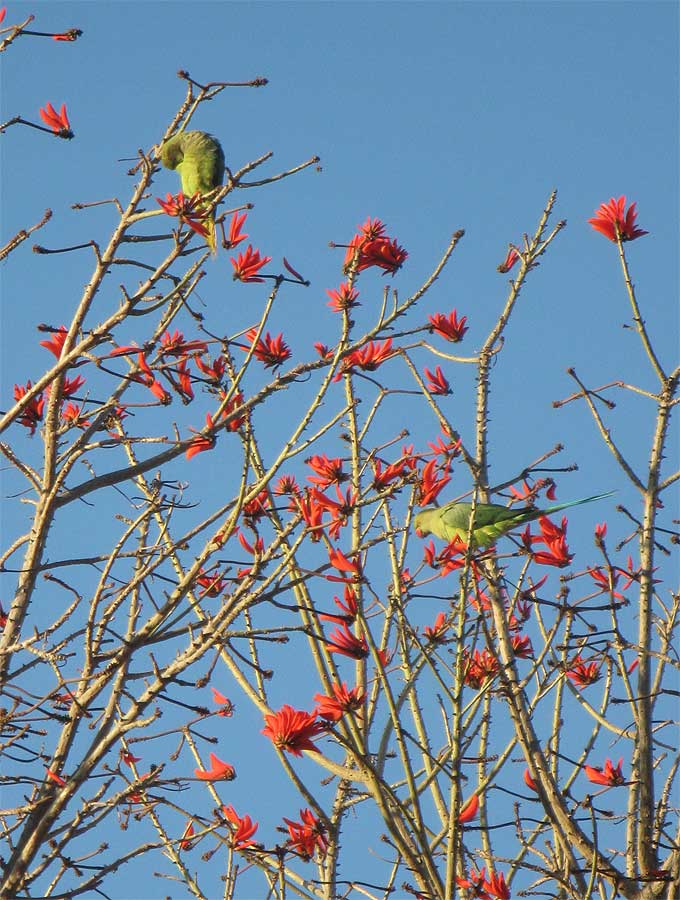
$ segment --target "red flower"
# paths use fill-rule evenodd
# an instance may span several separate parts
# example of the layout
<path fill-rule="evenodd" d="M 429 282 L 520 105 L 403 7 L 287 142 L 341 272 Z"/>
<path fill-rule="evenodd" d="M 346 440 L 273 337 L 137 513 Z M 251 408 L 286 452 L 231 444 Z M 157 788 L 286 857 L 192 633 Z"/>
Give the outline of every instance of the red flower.
<path fill-rule="evenodd" d="M 230 843 L 233 848 L 239 850 L 244 850 L 256 843 L 251 839 L 257 830 L 258 826 L 257 822 L 253 823 L 249 815 L 239 817 L 236 813 L 232 805 L 224 806 L 223 804 L 222 811 L 229 822 L 235 827 L 231 829 L 231 839 Z"/>
<path fill-rule="evenodd" d="M 424 561 L 430 568 L 437 569 L 441 569 L 441 576 L 443 577 L 449 573 L 463 567 L 465 563 L 464 556 L 466 545 L 457 537 L 456 537 L 441 550 L 439 554 L 435 555 L 435 549 L 432 539 L 424 548 Z"/>
<path fill-rule="evenodd" d="M 321 534 L 323 527 L 323 521 L 322 521 L 324 509 L 314 498 L 309 488 L 305 488 L 304 496 L 295 496 L 292 501 L 295 505 L 295 507 L 300 513 L 304 522 L 311 533 L 310 535 L 313 542 L 318 542 L 321 538 Z"/>
<path fill-rule="evenodd" d="M 338 312 L 349 309 L 358 304 L 358 300 L 359 292 L 346 282 L 341 284 L 337 290 L 331 290 L 327 289 L 326 292 L 331 299 L 327 304 L 334 311 Z"/>
<path fill-rule="evenodd" d="M 121 748 L 120 752 L 120 756 L 122 761 L 131 766 L 134 763 L 141 761 L 141 757 L 134 756 L 131 752 Z"/>
<path fill-rule="evenodd" d="M 263 339 L 261 336 L 255 345 L 254 353 L 255 357 L 263 363 L 265 367 L 275 369 L 292 356 L 291 352 L 283 338 L 283 334 L 279 333 L 276 338 L 272 338 L 268 331 Z M 252 346 L 255 341 L 257 333 L 257 328 L 251 328 L 246 332 L 245 337 Z"/>
<path fill-rule="evenodd" d="M 381 491 L 388 487 L 394 480 L 404 477 L 408 472 L 408 462 L 402 459 L 390 464 L 383 470 L 381 459 L 374 459 L 372 462 L 374 473 L 372 485 L 374 489 Z"/>
<path fill-rule="evenodd" d="M 435 373 L 433 373 L 426 367 L 423 369 L 428 382 L 426 386 L 428 391 L 434 395 L 448 395 L 452 393 L 449 383 L 445 377 L 440 366 L 436 366 Z"/>
<path fill-rule="evenodd" d="M 613 597 L 621 600 L 625 599 L 623 595 L 615 590 L 618 584 L 619 578 L 619 573 L 613 568 L 606 572 L 600 567 L 595 568 L 588 568 L 588 572 L 602 592 L 608 592 Z"/>
<path fill-rule="evenodd" d="M 182 851 L 190 851 L 193 847 L 193 843 L 190 839 L 195 834 L 192 820 L 188 820 L 187 824 L 180 840 L 179 846 Z"/>
<path fill-rule="evenodd" d="M 208 429 L 208 433 L 204 434 L 195 432 L 195 435 L 190 444 L 185 452 L 185 456 L 188 461 L 198 454 L 207 451 L 212 450 L 216 444 L 216 436 L 210 430 L 214 424 L 211 416 L 208 412 L 206 415 L 206 425 Z"/>
<path fill-rule="evenodd" d="M 359 638 L 350 632 L 347 625 L 343 623 L 341 628 L 337 628 L 329 634 L 328 641 L 328 645 L 329 652 L 344 655 L 357 660 L 367 658 L 370 652 L 365 638 Z"/>
<path fill-rule="evenodd" d="M 65 32 L 61 33 L 56 33 L 51 35 L 52 39 L 56 41 L 70 42 L 74 42 L 82 35 L 82 31 L 76 28 L 72 28 Z"/>
<path fill-rule="evenodd" d="M 226 584 L 221 573 L 217 569 L 212 573 L 203 573 L 196 578 L 196 584 L 204 589 L 200 592 L 200 597 L 218 597 L 226 588 Z"/>
<path fill-rule="evenodd" d="M 440 478 L 437 477 L 437 461 L 433 459 L 425 465 L 422 471 L 419 488 L 419 506 L 424 507 L 431 504 L 445 486 L 452 480 L 448 474 L 448 463 L 446 469 L 442 474 Z"/>
<path fill-rule="evenodd" d="M 458 818 L 459 823 L 464 824 L 473 820 L 479 811 L 479 798 L 477 794 L 473 794 L 467 802 L 461 806 L 460 812 Z"/>
<path fill-rule="evenodd" d="M 499 669 L 499 663 L 497 658 L 485 648 L 481 653 L 476 649 L 471 656 L 467 650 L 464 651 L 465 673 L 464 680 L 466 685 L 475 689 L 481 688 L 485 683 L 496 675 Z"/>
<path fill-rule="evenodd" d="M 317 721 L 316 713 L 309 713 L 295 709 L 286 703 L 278 712 L 265 715 L 266 726 L 261 733 L 270 738 L 278 749 L 287 751 L 296 756 L 301 757 L 303 750 L 315 752 L 320 752 L 311 740 L 325 731 L 323 724 Z"/>
<path fill-rule="evenodd" d="M 244 283 L 263 282 L 263 278 L 257 277 L 259 270 L 265 266 L 271 260 L 271 256 L 260 257 L 260 250 L 253 250 L 252 245 L 248 245 L 246 251 L 239 254 L 236 259 L 231 258 L 231 263 L 234 269 L 233 276 L 234 280 L 239 280 Z"/>
<path fill-rule="evenodd" d="M 198 191 L 189 199 L 181 191 L 175 196 L 167 192 L 165 201 L 157 197 L 157 202 L 168 215 L 177 217 L 195 232 L 204 237 L 209 237 L 209 228 L 201 222 L 208 216 L 208 211 L 202 208 L 202 196 Z"/>
<path fill-rule="evenodd" d="M 85 377 L 78 375 L 71 379 L 65 376 L 62 386 L 61 394 L 63 398 L 68 398 L 77 392 L 85 383 Z M 46 387 L 46 392 L 49 393 L 51 383 Z"/>
<path fill-rule="evenodd" d="M 351 586 L 346 585 L 344 589 L 344 603 L 335 595 L 334 602 L 341 611 L 341 615 L 323 613 L 319 613 L 319 619 L 336 623 L 350 625 L 354 623 L 358 612 L 356 593 Z"/>
<path fill-rule="evenodd" d="M 234 212 L 230 223 L 228 242 L 228 248 L 231 249 L 237 246 L 241 241 L 245 240 L 248 236 L 247 234 L 242 234 L 241 229 L 246 219 L 247 215 L 245 212 L 240 215 L 236 212 Z"/>
<path fill-rule="evenodd" d="M 538 521 L 542 532 L 542 537 L 535 536 L 531 538 L 532 542 L 541 542 L 547 544 L 548 550 L 532 553 L 532 560 L 538 564 L 560 567 L 568 566 L 574 556 L 570 552 L 566 541 L 567 519 L 563 517 L 561 526 L 556 526 L 547 516 L 541 516 Z"/>
<path fill-rule="evenodd" d="M 81 428 L 86 428 L 90 426 L 92 422 L 83 416 L 83 411 L 82 407 L 69 402 L 62 411 L 61 414 L 62 419 L 69 425 Z"/>
<path fill-rule="evenodd" d="M 392 349 L 392 339 L 388 338 L 383 343 L 370 341 L 365 345 L 349 354 L 342 360 L 342 368 L 334 377 L 333 381 L 339 381 L 344 374 L 356 368 L 366 371 L 374 371 L 384 362 L 395 355 L 398 351 Z"/>
<path fill-rule="evenodd" d="M 45 403 L 45 398 L 43 393 L 34 397 L 24 408 L 18 420 L 19 424 L 29 428 L 31 436 L 33 436 L 37 426 L 42 420 Z M 14 397 L 15 401 L 19 401 L 30 391 L 32 384 L 30 380 L 23 386 L 14 384 Z"/>
<path fill-rule="evenodd" d="M 299 854 L 302 859 L 307 860 L 311 859 L 317 849 L 322 859 L 326 854 L 328 845 L 325 836 L 325 829 L 322 823 L 313 815 L 309 809 L 300 810 L 301 823 L 295 822 L 283 817 L 287 825 L 290 837 L 288 845 L 293 851 Z"/>
<path fill-rule="evenodd" d="M 408 255 L 407 251 L 398 245 L 397 241 L 384 237 L 367 241 L 361 248 L 357 272 L 372 266 L 383 269 L 385 274 L 395 274 L 403 264 Z"/>
<path fill-rule="evenodd" d="M 589 781 L 593 783 L 603 785 L 607 787 L 619 786 L 626 783 L 622 771 L 623 758 L 620 758 L 616 768 L 608 757 L 605 762 L 604 769 L 600 767 L 593 767 L 587 764 L 583 766 L 584 771 Z"/>
<path fill-rule="evenodd" d="M 467 888 L 474 891 L 473 896 L 479 900 L 510 900 L 510 892 L 508 887 L 502 874 L 490 873 L 488 879 L 486 876 L 486 871 L 483 867 L 478 873 L 473 869 L 469 876 L 464 877 L 456 876 L 456 882 L 459 887 Z"/>
<path fill-rule="evenodd" d="M 378 238 L 384 237 L 385 227 L 381 220 L 368 217 L 365 223 L 360 228 L 361 233 L 370 240 L 374 240 Z"/>
<path fill-rule="evenodd" d="M 533 791 L 537 792 L 537 787 L 535 781 L 534 781 L 528 768 L 525 769 L 523 776 L 524 781 L 527 786 Z"/>
<path fill-rule="evenodd" d="M 603 540 L 606 535 L 607 531 L 607 523 L 598 523 L 595 527 L 595 536 L 596 540 Z"/>
<path fill-rule="evenodd" d="M 244 394 L 239 390 L 228 402 L 221 415 L 221 419 L 227 420 L 226 428 L 228 431 L 235 432 L 245 423 L 248 414 L 246 410 L 240 416 L 233 416 L 234 411 L 238 409 L 244 402 Z M 222 390 L 219 394 L 221 400 L 227 395 Z"/>
<path fill-rule="evenodd" d="M 332 517 L 329 526 L 328 532 L 331 538 L 337 539 L 341 528 L 347 524 L 347 519 L 352 513 L 356 505 L 356 493 L 351 488 L 347 488 L 344 497 L 338 485 L 336 483 L 336 491 L 339 502 L 332 500 L 316 488 L 309 489 L 309 495 L 318 506 L 323 510 L 330 512 Z"/>
<path fill-rule="evenodd" d="M 326 454 L 322 455 L 316 455 L 305 460 L 305 463 L 313 469 L 317 476 L 307 476 L 307 480 L 317 485 L 319 489 L 324 490 L 332 484 L 340 484 L 348 479 L 349 475 L 343 472 L 343 462 L 341 458 L 337 458 L 329 459 Z"/>
<path fill-rule="evenodd" d="M 221 707 L 216 713 L 218 715 L 222 717 L 232 717 L 234 707 L 232 702 L 225 696 L 215 688 L 213 686 L 211 689 L 213 696 L 213 702 L 217 705 Z"/>
<path fill-rule="evenodd" d="M 361 573 L 359 565 L 357 561 L 353 562 L 346 557 L 338 548 L 329 550 L 329 563 L 340 572 L 349 572 L 357 578 L 361 578 Z"/>
<path fill-rule="evenodd" d="M 60 786 L 66 786 L 66 781 L 62 777 L 57 774 L 51 769 L 49 767 L 45 766 L 47 778 L 55 783 Z"/>
<path fill-rule="evenodd" d="M 221 381 L 226 365 L 223 355 L 217 356 L 212 363 L 209 358 L 205 362 L 198 354 L 194 358 L 199 370 L 208 377 L 210 381 L 217 383 Z"/>
<path fill-rule="evenodd" d="M 6 6 L 3 6 L 0 10 L 0 22 L 1 24 L 6 15 Z"/>
<path fill-rule="evenodd" d="M 613 242 L 633 240 L 649 233 L 636 227 L 636 202 L 632 203 L 626 212 L 625 208 L 626 198 L 623 194 L 618 200 L 611 198 L 608 203 L 602 203 L 595 213 L 594 217 L 588 220 L 593 229 L 600 232 Z"/>
<path fill-rule="evenodd" d="M 433 625 L 431 626 L 427 626 L 422 630 L 428 641 L 434 644 L 439 644 L 444 642 L 446 633 L 449 627 L 444 612 L 440 612 L 437 616 Z"/>
<path fill-rule="evenodd" d="M 171 401 L 171 397 L 164 389 L 160 383 L 153 374 L 147 362 L 143 352 L 139 352 L 138 359 L 139 372 L 131 376 L 132 379 L 145 385 L 160 402 L 164 405 L 168 405 Z"/>
<path fill-rule="evenodd" d="M 334 722 L 339 721 L 346 712 L 360 710 L 365 700 L 365 692 L 358 687 L 348 689 L 346 683 L 340 684 L 334 683 L 332 687 L 333 695 L 315 694 L 313 699 L 319 704 L 318 715 L 322 718 Z"/>
<path fill-rule="evenodd" d="M 59 359 L 61 355 L 66 338 L 69 330 L 63 325 L 55 332 L 54 331 L 50 340 L 40 341 L 40 346 L 44 347 L 54 354 L 57 359 Z"/>
<path fill-rule="evenodd" d="M 460 342 L 468 329 L 465 323 L 468 317 L 464 316 L 459 320 L 457 317 L 457 312 L 455 308 L 447 317 L 441 313 L 436 313 L 428 317 L 431 324 L 430 330 L 438 334 L 447 340 L 454 342 Z"/>
<path fill-rule="evenodd" d="M 515 656 L 519 658 L 532 658 L 534 653 L 530 638 L 527 636 L 513 635 L 511 639 L 512 648 Z"/>
<path fill-rule="evenodd" d="M 327 346 L 320 342 L 315 342 L 313 345 L 319 355 L 323 359 L 333 359 L 334 351 Z"/>
<path fill-rule="evenodd" d="M 44 108 L 40 108 L 39 113 L 43 121 L 57 136 L 68 139 L 74 136 L 69 123 L 65 104 L 62 104 L 60 112 L 58 114 L 52 105 L 49 101 Z"/>
<path fill-rule="evenodd" d="M 164 355 L 169 355 L 181 357 L 193 352 L 198 352 L 203 353 L 207 352 L 207 345 L 204 341 L 198 340 L 194 340 L 186 341 L 182 332 L 176 329 L 171 335 L 167 329 L 161 338 L 161 353 Z"/>
<path fill-rule="evenodd" d="M 219 759 L 212 751 L 209 755 L 211 767 L 208 771 L 198 768 L 194 770 L 195 777 L 200 780 L 206 781 L 227 780 L 231 781 L 237 776 L 233 767 Z"/>
<path fill-rule="evenodd" d="M 592 684 L 598 681 L 600 676 L 600 664 L 596 662 L 586 663 L 579 654 L 572 661 L 569 668 L 566 672 L 567 677 L 578 687 L 582 688 Z"/>
<path fill-rule="evenodd" d="M 498 265 L 497 270 L 500 273 L 507 273 L 515 264 L 519 258 L 519 254 L 514 248 L 510 248 L 504 261 L 504 262 Z"/>

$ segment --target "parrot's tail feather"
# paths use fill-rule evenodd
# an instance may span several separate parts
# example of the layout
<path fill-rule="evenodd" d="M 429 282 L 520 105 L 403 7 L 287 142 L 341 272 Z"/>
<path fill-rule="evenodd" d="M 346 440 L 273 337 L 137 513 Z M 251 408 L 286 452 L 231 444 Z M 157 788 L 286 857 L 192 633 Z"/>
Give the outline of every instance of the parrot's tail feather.
<path fill-rule="evenodd" d="M 572 501 L 554 505 L 545 509 L 544 512 L 548 514 L 555 513 L 567 508 L 595 501 L 609 497 L 613 495 L 616 491 L 609 491 L 607 492 Z"/>

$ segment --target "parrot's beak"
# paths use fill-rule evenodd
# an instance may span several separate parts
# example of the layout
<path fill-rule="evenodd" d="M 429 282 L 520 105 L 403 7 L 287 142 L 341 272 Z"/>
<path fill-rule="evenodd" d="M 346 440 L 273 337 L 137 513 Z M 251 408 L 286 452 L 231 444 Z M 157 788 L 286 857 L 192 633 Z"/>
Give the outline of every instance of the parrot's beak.
<path fill-rule="evenodd" d="M 420 538 L 423 538 L 424 536 L 423 532 L 419 529 L 416 528 L 415 531 L 416 535 Z"/>

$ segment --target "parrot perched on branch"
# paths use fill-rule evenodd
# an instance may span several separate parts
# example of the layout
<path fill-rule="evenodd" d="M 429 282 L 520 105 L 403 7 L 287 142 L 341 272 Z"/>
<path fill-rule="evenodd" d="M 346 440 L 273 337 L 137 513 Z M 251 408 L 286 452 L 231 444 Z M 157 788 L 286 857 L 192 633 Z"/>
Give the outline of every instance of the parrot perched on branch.
<path fill-rule="evenodd" d="M 611 496 L 614 491 L 605 493 L 540 509 L 534 507 L 508 508 L 501 505 L 479 503 L 476 508 L 470 542 L 473 547 L 486 547 L 493 543 L 496 539 L 523 524 L 543 516 L 552 514 L 570 507 L 590 502 Z M 453 502 L 440 507 L 430 507 L 419 512 L 414 519 L 414 527 L 420 537 L 431 534 L 448 542 L 456 538 L 465 543 L 468 537 L 472 504 L 468 502 Z"/>
<path fill-rule="evenodd" d="M 161 158 L 164 167 L 175 170 L 180 174 L 183 194 L 188 199 L 198 192 L 203 195 L 209 194 L 223 183 L 225 168 L 225 159 L 223 149 L 216 138 L 203 131 L 191 131 L 178 134 L 168 140 L 162 147 Z M 214 211 L 206 221 L 208 232 L 206 240 L 213 253 L 216 249 Z"/>

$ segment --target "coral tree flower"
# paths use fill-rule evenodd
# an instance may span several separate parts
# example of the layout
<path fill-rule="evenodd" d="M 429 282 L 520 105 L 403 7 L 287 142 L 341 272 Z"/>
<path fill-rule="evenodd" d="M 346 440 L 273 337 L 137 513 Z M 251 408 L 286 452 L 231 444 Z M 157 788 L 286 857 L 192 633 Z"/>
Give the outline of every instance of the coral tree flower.
<path fill-rule="evenodd" d="M 365 697 L 365 692 L 358 687 L 348 689 L 346 683 L 342 681 L 341 685 L 336 683 L 332 685 L 332 695 L 315 694 L 313 699 L 319 704 L 318 713 L 321 718 L 334 722 L 339 721 L 346 712 L 361 710 Z"/>
<path fill-rule="evenodd" d="M 458 818 L 459 823 L 464 824 L 473 820 L 477 814 L 479 809 L 479 797 L 477 794 L 473 794 L 467 802 L 462 805 Z"/>
<path fill-rule="evenodd" d="M 567 676 L 579 689 L 593 684 L 599 680 L 600 665 L 596 662 L 586 663 L 580 655 L 577 655 L 572 661 L 569 668 L 566 672 Z"/>
<path fill-rule="evenodd" d="M 54 332 L 51 338 L 47 340 L 39 342 L 41 346 L 49 350 L 58 359 L 60 358 L 68 332 L 68 330 L 63 324 L 58 330 Z"/>
<path fill-rule="evenodd" d="M 241 215 L 236 212 L 234 212 L 231 220 L 229 229 L 228 246 L 230 249 L 235 247 L 241 242 L 247 238 L 248 234 L 242 234 L 241 230 L 247 216 L 245 212 Z"/>
<path fill-rule="evenodd" d="M 325 290 L 331 300 L 326 304 L 335 312 L 339 312 L 350 309 L 358 304 L 359 292 L 348 284 L 348 282 L 344 282 L 335 290 Z"/>
<path fill-rule="evenodd" d="M 478 873 L 473 869 L 467 877 L 456 877 L 456 882 L 459 887 L 471 889 L 473 892 L 472 896 L 481 900 L 510 900 L 511 894 L 503 875 L 499 873 L 490 872 L 488 878 L 486 875 L 486 869 L 482 868 Z"/>
<path fill-rule="evenodd" d="M 585 764 L 583 768 L 588 780 L 593 783 L 603 785 L 607 787 L 619 786 L 626 783 L 622 771 L 623 758 L 620 758 L 615 768 L 611 760 L 607 757 L 604 767 L 595 767 Z"/>
<path fill-rule="evenodd" d="M 433 644 L 440 644 L 445 642 L 446 638 L 446 634 L 449 626 L 446 620 L 446 616 L 444 612 L 440 612 L 437 616 L 433 625 L 431 626 L 426 626 L 423 630 L 423 632 L 428 641 Z"/>
<path fill-rule="evenodd" d="M 232 702 L 216 688 L 212 687 L 211 689 L 213 696 L 213 702 L 221 708 L 216 711 L 216 714 L 222 717 L 232 717 L 234 706 Z"/>
<path fill-rule="evenodd" d="M 593 229 L 603 234 L 611 241 L 617 242 L 619 237 L 622 242 L 636 239 L 649 233 L 637 227 L 635 222 L 637 214 L 635 201 L 631 204 L 627 211 L 625 210 L 626 198 L 623 194 L 619 199 L 612 198 L 606 203 L 602 203 L 595 213 L 594 217 L 587 220 Z"/>
<path fill-rule="evenodd" d="M 44 393 L 36 396 L 24 407 L 20 416 L 17 421 L 23 426 L 28 428 L 32 437 L 35 433 L 37 426 L 42 420 L 45 403 L 45 398 Z M 14 397 L 15 401 L 19 401 L 28 394 L 32 387 L 32 383 L 29 379 L 25 386 L 14 384 Z"/>
<path fill-rule="evenodd" d="M 281 332 L 273 339 L 268 331 L 264 337 L 260 337 L 255 344 L 253 352 L 254 356 L 264 364 L 265 368 L 270 368 L 274 369 L 281 365 L 291 357 L 291 352 L 283 337 Z M 258 329 L 254 327 L 248 330 L 245 335 L 245 339 L 249 342 L 249 346 L 252 346 L 256 338 Z"/>
<path fill-rule="evenodd" d="M 230 261 L 234 269 L 233 276 L 233 280 L 238 280 L 244 283 L 261 283 L 265 280 L 258 276 L 259 270 L 272 260 L 270 256 L 261 257 L 259 250 L 253 250 L 252 245 L 249 244 L 245 251 L 239 254 L 236 259 L 232 258 Z"/>
<path fill-rule="evenodd" d="M 457 317 L 457 312 L 455 308 L 447 317 L 441 313 L 436 313 L 429 316 L 430 328 L 431 331 L 438 334 L 445 339 L 454 342 L 460 342 L 468 329 L 466 325 L 467 317 L 463 315 L 459 320 Z"/>
<path fill-rule="evenodd" d="M 325 826 L 313 814 L 309 809 L 300 810 L 301 823 L 284 818 L 290 837 L 287 845 L 304 860 L 310 860 L 317 849 L 322 859 L 326 854 L 328 845 L 325 836 Z"/>
<path fill-rule="evenodd" d="M 203 781 L 232 780 L 236 777 L 235 768 L 219 759 L 212 751 L 209 756 L 211 768 L 207 770 L 196 768 L 194 772 L 196 778 Z"/>
<path fill-rule="evenodd" d="M 258 827 L 258 822 L 253 822 L 249 815 L 238 816 L 231 804 L 227 806 L 222 806 L 222 811 L 231 826 L 235 826 L 231 830 L 231 845 L 234 849 L 241 850 L 246 849 L 256 843 L 252 839 Z"/>
<path fill-rule="evenodd" d="M 444 375 L 440 366 L 436 366 L 435 373 L 431 372 L 426 366 L 424 372 L 428 382 L 426 386 L 428 391 L 434 395 L 448 395 L 452 393 L 449 382 Z"/>
<path fill-rule="evenodd" d="M 40 116 L 44 123 L 52 130 L 55 135 L 65 139 L 71 139 L 74 135 L 71 128 L 66 109 L 66 105 L 62 104 L 59 114 L 49 101 L 44 108 L 41 107 L 39 111 Z"/>
<path fill-rule="evenodd" d="M 181 191 L 175 196 L 167 192 L 165 201 L 158 198 L 155 198 L 166 214 L 177 217 L 194 231 L 203 237 L 207 237 L 209 233 L 208 227 L 201 222 L 207 218 L 208 212 L 201 208 L 202 198 L 200 192 L 196 193 L 189 199 Z"/>
<path fill-rule="evenodd" d="M 504 274 L 511 270 L 519 259 L 519 254 L 514 248 L 510 248 L 503 263 L 502 263 L 497 266 L 497 270 L 499 273 Z"/>
<path fill-rule="evenodd" d="M 265 715 L 266 726 L 261 733 L 270 738 L 278 749 L 287 751 L 296 756 L 301 757 L 303 750 L 315 752 L 320 752 L 311 739 L 324 732 L 324 725 L 317 721 L 316 713 L 310 713 L 300 710 L 296 710 L 286 703 L 278 712 Z"/>

